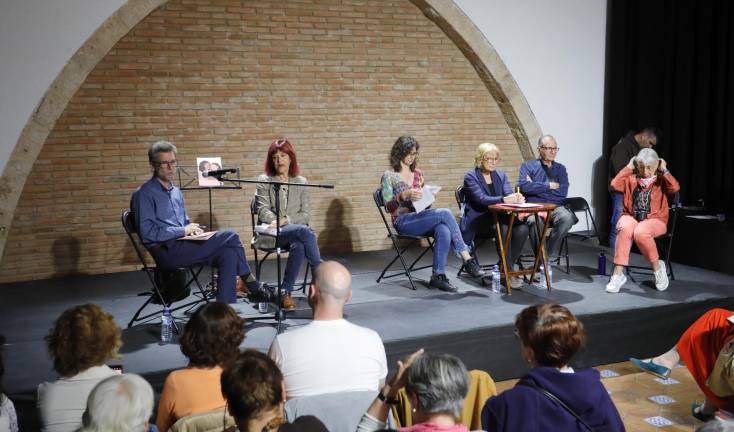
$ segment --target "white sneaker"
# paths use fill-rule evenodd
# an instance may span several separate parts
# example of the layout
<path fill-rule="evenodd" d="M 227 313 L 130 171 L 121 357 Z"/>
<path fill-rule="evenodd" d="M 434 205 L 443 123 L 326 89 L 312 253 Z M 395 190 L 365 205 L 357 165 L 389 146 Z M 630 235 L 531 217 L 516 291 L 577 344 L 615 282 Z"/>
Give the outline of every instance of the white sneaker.
<path fill-rule="evenodd" d="M 668 288 L 669 282 L 666 269 L 665 262 L 661 260 L 658 261 L 660 268 L 654 272 L 655 280 L 655 286 L 658 291 L 664 291 Z"/>
<path fill-rule="evenodd" d="M 606 286 L 605 292 L 610 293 L 618 293 L 621 287 L 626 283 L 627 279 L 624 274 L 618 275 L 613 274 L 610 279 L 609 283 Z"/>

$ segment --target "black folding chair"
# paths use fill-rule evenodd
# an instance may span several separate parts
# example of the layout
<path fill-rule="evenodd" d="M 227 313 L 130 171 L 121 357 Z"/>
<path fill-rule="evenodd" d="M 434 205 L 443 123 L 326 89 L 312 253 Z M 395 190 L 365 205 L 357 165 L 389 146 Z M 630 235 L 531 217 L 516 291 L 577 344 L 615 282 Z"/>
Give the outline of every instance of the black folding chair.
<path fill-rule="evenodd" d="M 278 249 L 275 245 L 271 247 L 266 247 L 261 244 L 257 244 L 257 240 L 259 236 L 270 237 L 275 241 L 275 235 L 264 233 L 259 233 L 255 230 L 258 212 L 257 206 L 256 197 L 253 197 L 250 204 L 250 209 L 252 233 L 252 238 L 250 244 L 254 254 L 256 278 L 259 282 L 262 267 L 268 257 L 273 253 L 277 252 Z M 310 286 L 311 282 L 308 278 L 310 273 L 312 275 L 312 269 L 309 262 L 307 260 L 303 279 L 300 288 L 296 289 L 306 294 L 306 287 Z M 258 252 L 263 252 L 265 255 L 260 258 L 258 257 Z M 287 251 L 281 251 L 281 253 L 287 253 Z"/>
<path fill-rule="evenodd" d="M 665 263 L 667 274 L 671 280 L 675 280 L 672 264 L 670 260 L 678 214 L 682 206 L 680 202 L 680 197 L 679 192 L 669 196 L 669 216 L 667 228 L 667 232 L 664 234 L 655 238 L 656 246 L 660 255 Z M 627 265 L 626 272 L 632 281 L 636 283 L 633 274 L 652 274 L 650 267 L 641 266 Z"/>
<path fill-rule="evenodd" d="M 467 245 L 470 247 L 470 254 L 478 263 L 479 261 L 478 250 L 480 246 L 486 242 L 495 238 L 495 230 L 493 229 L 486 233 L 477 233 L 474 238 L 471 245 Z M 467 200 L 463 185 L 459 185 L 455 190 L 455 199 L 460 211 L 460 218 L 464 216 Z M 486 264 L 480 265 L 483 270 L 488 270 L 492 268 L 494 264 Z M 458 278 L 464 270 L 465 265 L 463 263 L 462 265 L 457 273 Z"/>
<path fill-rule="evenodd" d="M 382 219 L 388 234 L 387 235 L 392 242 L 396 255 L 387 265 L 382 271 L 380 275 L 377 279 L 378 284 L 383 279 L 387 279 L 402 275 L 406 275 L 410 282 L 412 290 L 416 289 L 411 272 L 431 267 L 433 265 L 428 265 L 420 267 L 414 267 L 418 262 L 429 250 L 433 252 L 433 245 L 434 241 L 432 237 L 428 235 L 418 236 L 400 234 L 392 227 L 392 223 L 388 221 L 384 210 L 384 203 L 380 187 L 373 194 L 373 199 Z M 407 266 L 404 254 L 410 246 L 417 242 L 419 243 L 425 239 L 428 244 L 413 262 Z M 404 270 L 402 271 L 397 270 L 395 274 L 386 275 L 386 273 L 397 260 L 400 260 Z M 404 247 L 400 247 L 399 241 L 408 240 L 408 244 Z"/>
<path fill-rule="evenodd" d="M 568 232 L 561 242 L 559 251 L 559 255 L 553 258 L 552 262 L 560 266 L 561 260 L 565 260 L 565 273 L 570 274 L 570 258 L 568 241 L 569 237 L 579 238 L 583 241 L 589 240 L 595 237 L 599 242 L 599 234 L 591 210 L 587 201 L 582 197 L 570 197 L 565 200 L 564 206 L 575 215 L 579 212 L 584 212 L 586 226 L 586 230 L 574 231 Z M 579 222 L 577 216 L 574 225 Z"/>
<path fill-rule="evenodd" d="M 138 295 L 149 297 L 136 312 L 128 324 L 128 328 L 132 327 L 136 322 L 146 322 L 161 315 L 164 307 L 170 307 L 174 303 L 188 297 L 191 292 L 191 284 L 195 283 L 198 289 L 198 299 L 171 309 L 171 312 L 186 308 L 190 308 L 202 302 L 208 302 L 213 294 L 204 290 L 199 282 L 198 277 L 205 266 L 197 264 L 191 266 L 172 269 L 161 268 L 157 264 L 153 266 L 149 265 L 144 252 L 144 247 L 137 231 L 134 219 L 134 213 L 130 210 L 125 210 L 122 214 L 121 219 L 122 225 L 142 265 L 141 271 L 145 272 L 150 282 L 152 288 Z M 150 303 L 164 306 L 158 310 L 144 316 L 139 316 Z M 180 331 L 174 319 L 174 331 Z"/>

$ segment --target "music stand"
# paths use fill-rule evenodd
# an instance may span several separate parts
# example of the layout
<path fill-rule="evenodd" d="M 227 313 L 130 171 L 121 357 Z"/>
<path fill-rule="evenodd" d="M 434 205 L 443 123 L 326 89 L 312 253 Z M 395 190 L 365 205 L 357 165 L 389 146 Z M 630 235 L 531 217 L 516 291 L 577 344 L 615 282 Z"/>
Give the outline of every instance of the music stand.
<path fill-rule="evenodd" d="M 282 285 L 281 268 L 281 249 L 279 245 L 280 225 L 280 200 L 279 196 L 281 187 L 285 186 L 321 188 L 328 189 L 333 189 L 335 185 L 308 183 L 294 183 L 275 181 L 245 180 L 239 179 L 230 179 L 226 178 L 226 173 L 214 177 L 221 181 L 228 181 L 238 185 L 243 183 L 262 184 L 270 184 L 274 188 L 275 198 L 275 208 L 276 224 L 275 239 L 276 259 L 277 277 L 276 310 L 275 317 L 277 324 L 277 332 L 279 335 L 282 331 L 282 323 L 285 314 L 282 308 L 281 301 L 281 289 Z M 271 319 L 270 317 L 255 317 L 249 319 L 254 321 L 258 320 Z M 237 173 L 239 178 L 239 170 Z"/>
<path fill-rule="evenodd" d="M 221 189 L 225 190 L 242 189 L 242 188 L 239 184 L 233 183 L 229 185 L 207 186 L 199 186 L 197 182 L 199 176 L 190 174 L 186 169 L 187 167 L 183 167 L 179 166 L 177 172 L 179 185 L 179 189 L 183 191 L 199 191 L 206 190 L 208 194 L 209 224 L 208 229 L 213 230 L 213 216 L 212 193 L 212 189 Z M 216 288 L 213 271 L 210 272 L 211 277 L 209 285 L 212 288 Z M 240 170 L 237 166 L 236 171 L 237 180 L 240 176 Z M 193 168 L 194 171 L 198 171 L 198 166 L 188 167 L 188 168 Z M 182 178 L 182 171 L 188 178 Z"/>

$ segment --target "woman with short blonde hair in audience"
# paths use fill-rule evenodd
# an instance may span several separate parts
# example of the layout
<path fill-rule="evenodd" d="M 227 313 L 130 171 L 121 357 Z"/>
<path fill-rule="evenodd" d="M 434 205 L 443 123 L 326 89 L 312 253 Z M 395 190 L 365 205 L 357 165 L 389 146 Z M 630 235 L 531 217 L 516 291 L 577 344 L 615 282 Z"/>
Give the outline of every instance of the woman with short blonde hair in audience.
<path fill-rule="evenodd" d="M 97 383 L 117 373 L 105 364 L 107 360 L 115 358 L 121 345 L 121 330 L 115 323 L 113 317 L 94 304 L 86 304 L 65 310 L 56 321 L 45 339 L 49 353 L 53 361 L 54 369 L 61 375 L 57 381 L 41 383 L 38 388 L 38 404 L 42 430 L 52 432 L 68 432 L 76 430 L 81 424 L 82 415 L 86 405 L 88 396 Z"/>
<path fill-rule="evenodd" d="M 323 423 L 317 418 L 313 416 L 302 416 L 289 423 L 285 419 L 284 407 L 285 399 L 285 388 L 282 374 L 275 362 L 266 355 L 258 351 L 249 349 L 239 355 L 235 362 L 224 370 L 221 377 L 221 383 L 222 395 L 226 398 L 228 411 L 234 417 L 238 432 L 328 432 Z"/>
<path fill-rule="evenodd" d="M 220 382 L 223 367 L 233 362 L 239 353 L 239 345 L 244 339 L 244 322 L 229 305 L 218 301 L 205 304 L 197 309 L 185 326 L 181 339 L 181 351 L 190 360 L 187 368 L 171 372 L 166 379 L 159 403 L 156 421 L 159 431 L 166 431 L 180 418 L 217 409 L 224 408 L 226 402 L 222 396 Z"/>
<path fill-rule="evenodd" d="M 515 322 L 515 334 L 519 338 L 522 357 L 532 368 L 513 388 L 489 399 L 486 403 L 482 413 L 482 426 L 490 432 L 557 431 L 572 432 L 603 431 L 610 432 L 625 431 L 624 426 L 615 406 L 600 380 L 600 373 L 595 369 L 574 370 L 569 362 L 584 344 L 586 337 L 584 326 L 566 307 L 556 304 L 543 304 L 526 308 L 517 315 Z"/>
<path fill-rule="evenodd" d="M 88 397 L 87 407 L 83 417 L 83 426 L 77 432 L 144 432 L 149 430 L 149 421 L 153 408 L 153 390 L 150 384 L 143 378 L 135 374 L 125 374 L 109 377 L 97 384 Z"/>

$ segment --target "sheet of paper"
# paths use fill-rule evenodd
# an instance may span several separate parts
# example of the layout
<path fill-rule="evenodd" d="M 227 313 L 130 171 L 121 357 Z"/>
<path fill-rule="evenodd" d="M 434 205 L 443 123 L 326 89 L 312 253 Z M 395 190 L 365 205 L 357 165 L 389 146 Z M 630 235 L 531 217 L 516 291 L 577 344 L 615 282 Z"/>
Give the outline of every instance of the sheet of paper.
<path fill-rule="evenodd" d="M 522 203 L 518 204 L 506 203 L 502 203 L 503 206 L 517 208 L 533 208 L 542 207 L 542 205 L 541 204 L 533 203 Z"/>
<path fill-rule="evenodd" d="M 430 206 L 435 200 L 435 194 L 441 190 L 440 186 L 426 185 L 421 189 L 422 195 L 420 200 L 412 202 L 417 214 Z"/>
<path fill-rule="evenodd" d="M 269 224 L 261 223 L 263 224 L 256 225 L 255 227 L 255 231 L 256 233 L 268 235 L 275 236 L 276 232 L 275 226 L 271 228 Z"/>
<path fill-rule="evenodd" d="M 197 235 L 193 235 L 181 237 L 176 240 L 187 240 L 200 241 L 204 241 L 209 239 L 218 231 L 212 231 L 208 232 L 205 232 Z"/>

